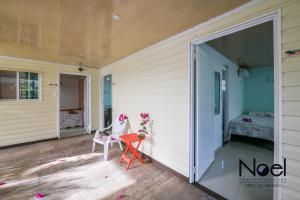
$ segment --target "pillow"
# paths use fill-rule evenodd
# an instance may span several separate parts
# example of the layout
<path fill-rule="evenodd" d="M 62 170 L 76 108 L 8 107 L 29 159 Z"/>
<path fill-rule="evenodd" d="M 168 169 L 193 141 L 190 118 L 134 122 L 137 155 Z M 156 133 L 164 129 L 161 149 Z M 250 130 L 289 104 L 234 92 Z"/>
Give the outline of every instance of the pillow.
<path fill-rule="evenodd" d="M 266 115 L 262 112 L 249 112 L 249 114 L 247 115 L 252 116 L 261 116 L 259 117 Z"/>
<path fill-rule="evenodd" d="M 67 112 L 69 113 L 67 114 L 77 114 L 77 112 L 73 110 L 71 110 Z"/>
<path fill-rule="evenodd" d="M 263 114 L 267 117 L 273 117 L 274 119 L 274 113 L 270 112 L 266 112 Z"/>

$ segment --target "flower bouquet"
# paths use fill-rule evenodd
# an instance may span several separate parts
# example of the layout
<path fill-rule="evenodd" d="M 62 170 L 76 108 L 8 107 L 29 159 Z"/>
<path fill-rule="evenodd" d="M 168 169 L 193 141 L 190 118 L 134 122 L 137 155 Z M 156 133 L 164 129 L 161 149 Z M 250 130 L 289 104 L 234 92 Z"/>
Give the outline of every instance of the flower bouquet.
<path fill-rule="evenodd" d="M 138 130 L 138 136 L 141 138 L 146 138 L 144 137 L 149 135 L 149 133 L 147 129 L 147 125 L 149 124 L 150 120 L 149 114 L 147 113 L 140 113 L 141 120 L 140 127 L 141 125 L 141 129 Z"/>

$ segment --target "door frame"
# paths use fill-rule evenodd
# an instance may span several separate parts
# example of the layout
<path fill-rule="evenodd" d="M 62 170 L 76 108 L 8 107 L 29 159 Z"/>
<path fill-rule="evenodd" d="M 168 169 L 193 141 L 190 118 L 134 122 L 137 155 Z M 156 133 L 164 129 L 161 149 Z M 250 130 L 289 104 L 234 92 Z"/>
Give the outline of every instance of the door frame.
<path fill-rule="evenodd" d="M 109 75 L 111 75 L 111 87 L 111 96 L 112 110 L 113 108 L 113 77 L 112 70 L 108 68 L 103 68 L 100 72 L 100 78 L 99 82 L 101 89 L 100 95 L 101 94 L 100 100 L 101 98 L 100 107 L 100 129 L 106 128 L 104 126 L 104 76 Z M 112 115 L 112 119 L 113 121 L 113 117 Z M 112 114 L 113 116 L 113 111 Z"/>
<path fill-rule="evenodd" d="M 87 129 L 87 133 L 91 133 L 91 123 L 92 119 L 91 112 L 91 75 L 89 74 L 77 73 L 73 72 L 67 72 L 59 71 L 57 77 L 58 82 L 57 85 L 57 103 L 58 101 L 57 108 L 57 129 L 57 135 L 59 139 L 61 139 L 60 134 L 60 78 L 62 74 L 70 75 L 74 75 L 83 76 L 87 79 L 88 87 L 86 88 L 88 97 L 88 108 L 87 113 L 88 117 L 87 124 L 88 122 Z"/>
<path fill-rule="evenodd" d="M 197 39 L 191 42 L 189 46 L 190 64 L 189 68 L 190 72 L 189 76 L 190 82 L 190 108 L 189 117 L 190 117 L 189 132 L 189 182 L 194 184 L 195 180 L 195 174 L 196 170 L 195 165 L 196 147 L 195 140 L 196 136 L 195 125 L 195 96 L 195 78 L 194 61 L 195 57 L 194 50 L 196 45 L 231 34 L 266 22 L 273 21 L 273 29 L 274 59 L 274 163 L 282 164 L 282 74 L 281 51 L 281 10 L 275 10 L 273 11 L 258 17 L 250 19 L 229 27 L 204 36 Z M 279 200 L 282 195 L 282 187 L 274 187 L 273 192 L 273 200 Z"/>

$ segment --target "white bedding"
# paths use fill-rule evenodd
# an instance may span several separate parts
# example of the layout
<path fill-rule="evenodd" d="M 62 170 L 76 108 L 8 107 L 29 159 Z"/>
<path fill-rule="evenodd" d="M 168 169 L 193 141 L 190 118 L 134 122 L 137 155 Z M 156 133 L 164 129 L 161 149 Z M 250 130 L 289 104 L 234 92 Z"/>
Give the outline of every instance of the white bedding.
<path fill-rule="evenodd" d="M 84 121 L 83 112 L 80 110 L 74 110 L 74 112 L 73 113 L 69 111 L 60 111 L 60 128 L 63 129 L 67 128 L 82 127 L 84 123 Z"/>
<path fill-rule="evenodd" d="M 242 115 L 230 121 L 229 128 L 229 132 L 230 136 L 233 134 L 237 135 L 241 135 L 250 137 L 259 138 L 267 140 L 274 141 L 274 120 L 273 116 L 265 115 L 253 115 L 249 114 L 251 115 Z"/>

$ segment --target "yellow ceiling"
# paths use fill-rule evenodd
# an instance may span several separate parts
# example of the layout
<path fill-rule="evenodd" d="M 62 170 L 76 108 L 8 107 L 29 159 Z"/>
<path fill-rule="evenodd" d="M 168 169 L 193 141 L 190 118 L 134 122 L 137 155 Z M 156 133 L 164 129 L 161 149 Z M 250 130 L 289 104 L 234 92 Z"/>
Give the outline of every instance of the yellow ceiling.
<path fill-rule="evenodd" d="M 75 64 L 82 63 L 89 67 L 95 67 L 99 68 L 118 60 L 155 43 L 233 9 L 249 1 L 250 0 L 0 0 L 0 55 L 4 55 L 69 64 Z M 121 17 L 119 20 L 112 20 L 113 13 Z"/>

